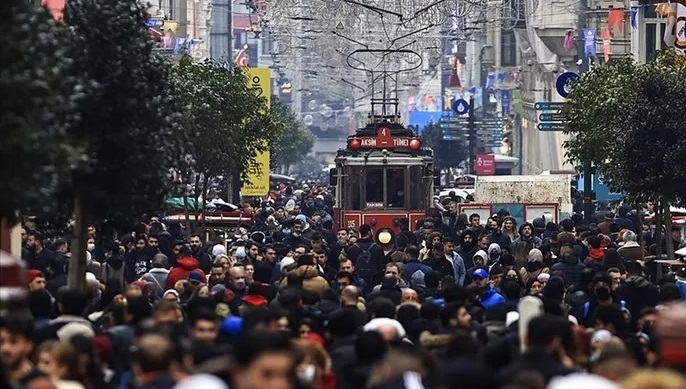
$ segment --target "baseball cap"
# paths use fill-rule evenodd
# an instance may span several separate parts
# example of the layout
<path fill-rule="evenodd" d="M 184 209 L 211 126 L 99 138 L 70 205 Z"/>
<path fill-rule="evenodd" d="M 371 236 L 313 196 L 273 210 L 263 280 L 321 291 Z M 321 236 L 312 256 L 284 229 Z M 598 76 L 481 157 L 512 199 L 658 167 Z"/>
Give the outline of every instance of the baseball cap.
<path fill-rule="evenodd" d="M 487 279 L 489 276 L 488 272 L 484 269 L 482 268 L 478 268 L 480 269 L 476 269 L 472 274 L 472 278 L 474 278 Z"/>
<path fill-rule="evenodd" d="M 189 274 L 187 279 L 189 282 L 202 283 L 204 282 L 204 278 L 201 273 L 195 270 Z"/>
<path fill-rule="evenodd" d="M 233 316 L 228 316 L 222 323 L 220 327 L 220 332 L 226 335 L 231 336 L 236 336 L 240 334 L 243 328 L 243 320 L 241 317 Z"/>

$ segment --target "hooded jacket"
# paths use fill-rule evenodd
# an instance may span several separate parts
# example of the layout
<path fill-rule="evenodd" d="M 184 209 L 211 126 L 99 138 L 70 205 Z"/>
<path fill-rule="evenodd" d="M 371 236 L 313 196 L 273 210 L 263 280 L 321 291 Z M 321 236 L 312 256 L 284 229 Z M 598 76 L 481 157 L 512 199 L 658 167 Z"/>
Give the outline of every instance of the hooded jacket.
<path fill-rule="evenodd" d="M 540 274 L 545 273 L 549 273 L 550 269 L 547 268 L 543 263 L 543 256 L 541 251 L 537 249 L 533 249 L 529 251 L 528 262 L 520 269 L 519 273 L 523 283 L 526 285 L 530 279 L 536 279 Z"/>
<path fill-rule="evenodd" d="M 632 320 L 638 320 L 640 311 L 647 307 L 654 307 L 658 305 L 659 292 L 658 287 L 651 283 L 642 276 L 632 276 L 623 284 L 619 286 L 615 292 L 618 300 L 622 300 L 626 302 L 626 307 L 631 314 Z"/>
<path fill-rule="evenodd" d="M 108 257 L 101 267 L 101 270 L 99 279 L 106 281 L 110 279 L 117 279 L 122 287 L 124 284 L 124 274 L 125 270 L 123 258 L 120 254 L 114 254 Z"/>
<path fill-rule="evenodd" d="M 472 244 L 468 245 L 462 243 L 455 251 L 464 259 L 465 267 L 468 269 L 474 266 L 473 259 L 474 254 L 477 252 L 478 248 L 476 244 L 477 239 L 477 235 L 473 231 L 469 230 L 465 230 L 461 236 L 463 240 L 466 235 L 470 235 L 472 238 Z"/>
<path fill-rule="evenodd" d="M 187 279 L 189 275 L 192 271 L 197 270 L 201 272 L 204 278 L 205 274 L 204 271 L 200 269 L 198 260 L 192 257 L 184 257 L 177 260 L 177 265 L 172 268 L 169 273 L 167 277 L 165 289 L 173 289 L 175 284 L 179 281 Z"/>
<path fill-rule="evenodd" d="M 506 302 L 505 298 L 497 292 L 495 288 L 491 285 L 488 285 L 486 289 L 480 296 L 480 302 L 484 309 L 488 309 L 489 308 Z"/>
<path fill-rule="evenodd" d="M 167 279 L 169 275 L 170 271 L 164 268 L 157 268 L 155 267 L 141 277 L 141 280 L 153 285 L 155 289 L 155 293 L 158 298 L 162 298 L 164 293 L 167 288 Z"/>

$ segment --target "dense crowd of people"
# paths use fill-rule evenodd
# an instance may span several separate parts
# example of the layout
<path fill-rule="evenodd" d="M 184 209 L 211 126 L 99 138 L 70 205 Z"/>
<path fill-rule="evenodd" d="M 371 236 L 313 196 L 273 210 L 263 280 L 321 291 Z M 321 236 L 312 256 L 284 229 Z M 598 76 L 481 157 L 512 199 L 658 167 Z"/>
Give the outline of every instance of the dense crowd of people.
<path fill-rule="evenodd" d="M 333 229 L 331 190 L 325 186 L 305 185 L 297 190 L 285 190 L 270 200 L 248 205 L 256 218 L 253 226 L 216 241 L 153 218 L 121 237 L 90 230 L 85 289 L 67 289 L 70 249 L 67 239 L 48 237 L 27 226 L 22 231 L 30 314 L 16 313 L 0 317 L 0 387 L 30 389 L 170 388 L 311 389 L 401 388 L 410 389 L 529 388 L 686 388 L 682 367 L 686 366 L 686 309 L 679 304 L 686 289 L 686 269 L 675 273 L 647 257 L 656 247 L 651 231 L 642 231 L 631 207 L 619 206 L 585 226 L 579 214 L 558 223 L 542 218 L 520 224 L 503 209 L 484 221 L 476 214 L 459 214 L 456 200 L 445 199 L 445 214 L 427 217 L 411 228 L 404 223 L 400 231 L 374 230 L 370 225 Z M 675 225 L 672 238 L 676 247 L 684 246 L 680 229 Z"/>

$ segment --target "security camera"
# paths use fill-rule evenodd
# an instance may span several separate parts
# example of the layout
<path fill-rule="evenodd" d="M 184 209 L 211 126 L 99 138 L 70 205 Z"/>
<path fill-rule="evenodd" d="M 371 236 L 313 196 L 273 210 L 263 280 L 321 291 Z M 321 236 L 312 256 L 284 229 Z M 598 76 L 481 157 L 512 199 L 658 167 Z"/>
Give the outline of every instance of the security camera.
<path fill-rule="evenodd" d="M 534 61 L 532 59 L 528 59 L 527 62 L 527 66 L 531 67 L 532 66 L 534 65 Z"/>
<path fill-rule="evenodd" d="M 520 65 L 518 66 L 517 67 L 517 71 L 521 72 L 522 70 L 522 66 Z"/>
<path fill-rule="evenodd" d="M 558 65 L 556 63 L 554 66 L 553 64 L 552 71 L 554 73 L 558 73 L 559 71 L 560 70 Z"/>

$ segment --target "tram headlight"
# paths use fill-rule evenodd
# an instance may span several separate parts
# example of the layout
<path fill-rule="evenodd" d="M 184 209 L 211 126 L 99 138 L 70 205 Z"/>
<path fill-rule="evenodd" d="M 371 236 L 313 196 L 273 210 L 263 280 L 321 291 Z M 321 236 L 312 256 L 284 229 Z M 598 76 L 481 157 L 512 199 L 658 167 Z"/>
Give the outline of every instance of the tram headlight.
<path fill-rule="evenodd" d="M 420 149 L 421 147 L 421 142 L 420 140 L 415 138 L 415 139 L 410 140 L 409 145 L 410 149 L 414 150 L 415 151 Z"/>

